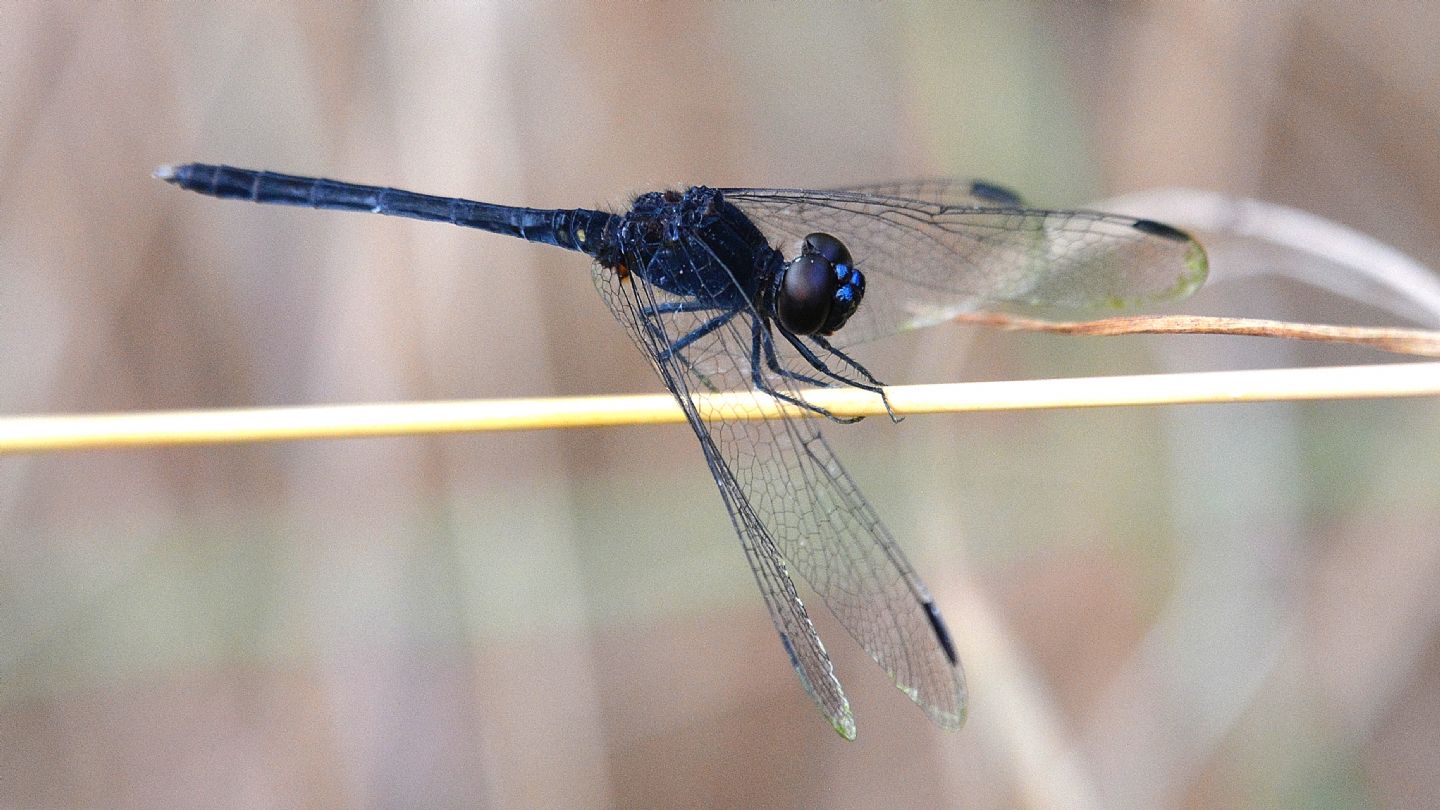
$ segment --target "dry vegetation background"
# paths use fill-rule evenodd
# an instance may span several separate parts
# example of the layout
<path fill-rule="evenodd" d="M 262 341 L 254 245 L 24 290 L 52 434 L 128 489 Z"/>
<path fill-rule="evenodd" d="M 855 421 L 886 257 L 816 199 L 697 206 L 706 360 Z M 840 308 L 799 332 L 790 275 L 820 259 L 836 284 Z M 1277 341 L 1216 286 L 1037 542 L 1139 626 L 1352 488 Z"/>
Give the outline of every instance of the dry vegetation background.
<path fill-rule="evenodd" d="M 1440 791 L 1440 405 L 1424 400 L 874 420 L 829 434 L 945 606 L 972 679 L 972 722 L 958 735 L 938 733 L 833 624 L 822 625 L 860 722 L 857 743 L 836 738 L 801 691 L 777 642 L 696 447 L 683 427 L 0 458 L 0 807 L 530 806 L 995 807 L 1436 806 Z M 824 186 L 936 173 L 985 176 L 1054 206 L 1157 186 L 1188 185 L 1290 203 L 1362 230 L 1440 267 L 1440 7 L 1433 4 L 1135 2 L 329 4 L 5 3 L 0 14 L 0 412 L 15 413 L 653 391 L 659 385 L 597 299 L 582 257 L 437 225 L 227 203 L 181 193 L 148 177 L 156 164 L 200 159 L 532 205 L 621 205 L 632 192 L 678 184 Z M 1381 361 L 1363 350 L 1212 338 L 1063 339 L 940 328 L 870 348 L 861 357 L 891 383 Z M 1249 277 L 1204 290 L 1185 311 L 1358 323 L 1393 323 L 1384 313 L 1291 283 Z"/>

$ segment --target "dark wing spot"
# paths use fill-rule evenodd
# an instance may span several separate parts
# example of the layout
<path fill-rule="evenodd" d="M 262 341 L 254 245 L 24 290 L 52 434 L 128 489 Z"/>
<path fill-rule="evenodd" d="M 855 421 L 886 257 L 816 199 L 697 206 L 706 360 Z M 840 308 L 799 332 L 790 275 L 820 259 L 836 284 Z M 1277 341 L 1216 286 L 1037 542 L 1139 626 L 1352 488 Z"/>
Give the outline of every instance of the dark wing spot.
<path fill-rule="evenodd" d="M 923 604 L 927 617 L 948 660 L 953 665 L 958 664 L 958 659 L 953 642 L 934 602 L 926 600 Z"/>
<path fill-rule="evenodd" d="M 1024 204 L 1021 198 L 1016 192 L 1004 187 L 983 181 L 972 181 L 970 189 L 970 196 L 997 205 L 1011 207 L 1022 207 Z"/>
<path fill-rule="evenodd" d="M 1140 232 L 1179 242 L 1191 242 L 1191 237 L 1182 231 L 1166 224 L 1146 219 L 1140 219 L 1133 222 L 1133 227 Z"/>

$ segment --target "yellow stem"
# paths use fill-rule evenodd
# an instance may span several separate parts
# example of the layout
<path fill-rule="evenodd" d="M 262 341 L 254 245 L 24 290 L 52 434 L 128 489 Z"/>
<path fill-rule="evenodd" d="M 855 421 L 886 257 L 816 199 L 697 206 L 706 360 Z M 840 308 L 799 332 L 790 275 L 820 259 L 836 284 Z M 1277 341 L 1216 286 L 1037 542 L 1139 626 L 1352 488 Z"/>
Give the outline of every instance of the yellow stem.
<path fill-rule="evenodd" d="M 685 416 L 669 394 L 333 405 L 98 414 L 0 417 L 0 454 L 67 450 L 513 430 L 680 423 Z M 1440 362 L 1377 365 L 896 386 L 885 389 L 895 414 L 912 414 L 1147 405 L 1367 398 L 1440 395 Z M 786 413 L 814 416 L 749 391 L 696 396 L 702 418 L 767 419 Z M 806 400 L 841 416 L 872 416 L 886 413 L 879 396 L 845 387 L 801 392 Z"/>

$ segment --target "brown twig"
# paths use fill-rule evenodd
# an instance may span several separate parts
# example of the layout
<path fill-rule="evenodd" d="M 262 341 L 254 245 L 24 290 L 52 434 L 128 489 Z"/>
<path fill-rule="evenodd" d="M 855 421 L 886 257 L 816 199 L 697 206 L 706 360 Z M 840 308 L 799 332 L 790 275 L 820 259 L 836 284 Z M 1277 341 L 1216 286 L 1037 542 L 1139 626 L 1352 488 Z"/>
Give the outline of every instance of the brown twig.
<path fill-rule="evenodd" d="M 1075 335 L 1102 336 L 1137 334 L 1219 334 L 1264 337 L 1354 344 L 1392 353 L 1440 358 L 1440 332 L 1418 329 L 1322 325 L 1245 318 L 1181 315 L 1116 317 L 1090 321 L 1051 321 L 992 312 L 958 314 L 953 320 L 960 323 L 1006 329 Z"/>

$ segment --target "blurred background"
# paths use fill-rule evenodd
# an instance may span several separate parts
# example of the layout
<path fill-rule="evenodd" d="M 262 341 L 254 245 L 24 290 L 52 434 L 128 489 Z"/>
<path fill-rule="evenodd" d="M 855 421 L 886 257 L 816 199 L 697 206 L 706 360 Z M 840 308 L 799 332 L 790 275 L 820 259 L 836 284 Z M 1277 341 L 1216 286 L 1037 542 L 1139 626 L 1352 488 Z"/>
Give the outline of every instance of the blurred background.
<path fill-rule="evenodd" d="M 774 633 L 691 432 L 685 426 L 66 454 L 0 458 L 0 807 L 795 807 L 1026 807 L 1435 806 L 1440 787 L 1440 402 L 1412 400 L 871 419 L 827 434 L 945 607 L 972 684 L 971 722 L 956 735 L 935 730 L 827 616 L 817 617 L 859 720 L 856 743 L 835 736 L 800 688 Z M 623 206 L 634 192 L 689 184 L 827 186 L 937 174 L 987 177 L 1045 205 L 1072 206 L 1146 189 L 1185 185 L 1293 205 L 1370 234 L 1431 266 L 1440 266 L 1440 7 L 1432 4 L 1132 2 L 1027 3 L 4 4 L 0 20 L 0 410 L 7 414 L 661 391 L 659 383 L 597 298 L 583 257 L 442 225 L 213 201 L 150 179 L 155 165 L 197 159 L 534 206 Z M 1061 338 L 942 326 L 860 349 L 859 357 L 889 383 L 1384 362 L 1367 350 L 1219 338 Z M 1219 261 L 1214 281 L 1181 311 L 1349 323 L 1437 326 Z"/>

